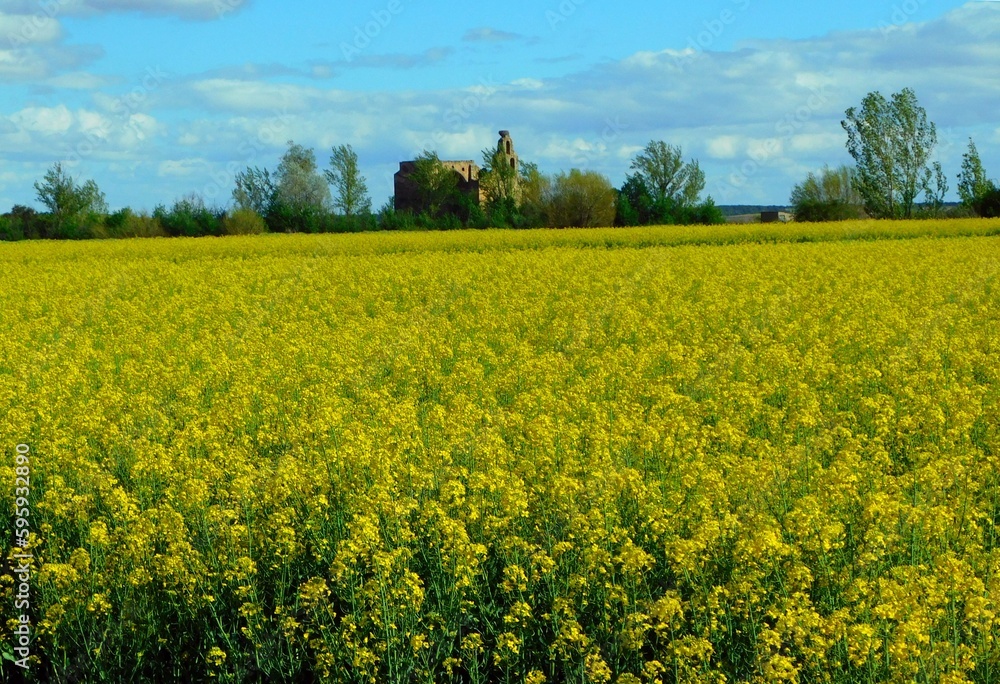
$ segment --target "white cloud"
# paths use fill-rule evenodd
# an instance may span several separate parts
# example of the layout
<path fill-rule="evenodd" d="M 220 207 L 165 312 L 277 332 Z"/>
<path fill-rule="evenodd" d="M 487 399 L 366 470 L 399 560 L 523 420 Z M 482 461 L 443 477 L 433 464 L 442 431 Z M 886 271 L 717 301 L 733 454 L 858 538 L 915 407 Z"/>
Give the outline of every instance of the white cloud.
<path fill-rule="evenodd" d="M 243 9 L 247 4 L 247 0 L 57 0 L 58 14 L 84 16 L 114 13 L 132 12 L 155 15 L 171 15 L 189 19 L 203 20 L 221 17 Z M 30 0 L 7 0 L 11 10 L 28 14 L 39 11 L 38 3 Z"/>
<path fill-rule="evenodd" d="M 93 60 L 104 52 L 99 47 L 86 45 L 64 46 L 64 33 L 58 18 L 53 10 L 45 11 L 50 5 L 34 3 L 7 2 L 7 7 L 0 11 L 0 37 L 4 46 L 0 49 L 0 81 L 44 81 L 60 70 L 75 69 Z M 52 84 L 62 88 L 63 84 Z"/>
<path fill-rule="evenodd" d="M 324 79 L 328 79 L 333 77 L 336 75 L 331 65 L 327 64 L 315 64 L 310 67 L 310 74 L 313 78 Z"/>
<path fill-rule="evenodd" d="M 8 45 L 15 49 L 28 45 L 38 43 L 50 43 L 61 39 L 63 34 L 61 26 L 57 20 L 42 13 L 34 14 L 8 14 L 0 11 L 0 34 Z"/>
<path fill-rule="evenodd" d="M 639 51 L 621 62 L 622 67 L 629 69 L 671 69 L 679 71 L 692 60 L 697 59 L 699 54 L 695 50 L 688 48 L 681 50 L 668 49 L 660 51 Z"/>
<path fill-rule="evenodd" d="M 795 152 L 803 152 L 807 153 L 820 152 L 831 149 L 843 144 L 844 138 L 844 134 L 837 132 L 824 132 L 820 133 L 814 133 L 794 135 L 790 140 L 790 149 Z"/>
<path fill-rule="evenodd" d="M 52 87 L 74 90 L 96 90 L 105 87 L 114 83 L 115 79 L 86 72 L 79 71 L 62 74 L 45 80 L 45 84 Z"/>
<path fill-rule="evenodd" d="M 186 158 L 188 159 L 170 160 L 161 161 L 158 168 L 158 176 L 187 177 L 198 175 L 208 176 L 212 166 L 208 160 L 201 158 Z"/>
<path fill-rule="evenodd" d="M 136 113 L 128 116 L 123 123 L 122 130 L 122 140 L 124 144 L 137 146 L 144 141 L 148 140 L 164 132 L 164 127 L 153 117 L 149 115 L 141 113 Z"/>
<path fill-rule="evenodd" d="M 561 163 L 566 171 L 570 167 L 590 168 L 596 161 L 610 158 L 608 143 L 599 138 L 587 139 L 580 137 L 572 138 L 552 137 L 543 148 L 534 152 L 531 156 L 541 160 Z"/>
<path fill-rule="evenodd" d="M 711 157 L 722 159 L 731 159 L 737 156 L 741 148 L 741 137 L 737 135 L 722 135 L 711 139 L 707 142 L 706 149 Z"/>
<path fill-rule="evenodd" d="M 242 9 L 248 0 L 57 0 L 41 3 L 31 0 L 5 0 L 0 11 L 0 36 L 4 39 L 0 54 L 0 80 L 42 82 L 52 87 L 80 89 L 95 89 L 106 85 L 107 81 L 91 74 L 59 72 L 78 69 L 103 55 L 103 49 L 93 45 L 66 45 L 61 19 L 67 16 L 87 16 L 99 14 L 130 12 L 159 15 L 170 15 L 196 20 L 217 18 Z"/>
<path fill-rule="evenodd" d="M 468 30 L 463 37 L 463 41 L 470 42 L 507 42 L 520 40 L 524 38 L 519 34 L 504 31 L 488 27 L 482 27 Z"/>
<path fill-rule="evenodd" d="M 516 88 L 524 90 L 538 90 L 544 88 L 544 82 L 538 79 L 532 78 L 523 78 L 512 81 L 511 85 Z"/>
<path fill-rule="evenodd" d="M 746 146 L 746 154 L 750 159 L 758 161 L 766 161 L 775 158 L 780 158 L 784 152 L 785 142 L 781 138 L 773 137 L 768 138 L 748 139 Z"/>
<path fill-rule="evenodd" d="M 28 58 L 23 51 L 5 50 L 0 50 L 0 77 L 7 81 L 26 80 L 46 75 L 46 66 L 42 60 L 35 58 Z"/>
<path fill-rule="evenodd" d="M 75 117 L 64 104 L 53 108 L 39 107 L 26 108 L 13 115 L 11 119 L 21 130 L 38 133 L 46 136 L 66 134 L 73 125 Z"/>
<path fill-rule="evenodd" d="M 970 5 L 932 21 L 883 34 L 878 30 L 845 32 L 797 41 L 769 40 L 743 44 L 733 52 L 646 51 L 560 78 L 527 78 L 453 89 L 355 92 L 280 82 L 303 74 L 290 67 L 271 65 L 257 69 L 239 66 L 191 79 L 173 77 L 147 94 L 139 112 L 118 116 L 108 93 L 94 95 L 96 113 L 64 107 L 32 107 L 0 120 L 0 146 L 20 153 L 47 148 L 41 138 L 55 136 L 71 145 L 108 123 L 108 134 L 93 156 L 134 163 L 135 173 L 148 173 L 152 189 L 163 194 L 149 202 L 164 201 L 219 179 L 231 183 L 232 169 L 254 164 L 273 168 L 288 139 L 316 148 L 318 161 L 324 165 L 331 145 L 350 142 L 358 152 L 377 205 L 391 192 L 391 174 L 399 160 L 411 159 L 427 146 L 446 158 L 479 160 L 481 150 L 494 144 L 497 129 L 510 129 L 523 160 L 540 162 L 543 172 L 580 167 L 597 169 L 621 183 L 631 158 L 651 139 L 682 145 L 685 157 L 699 157 L 714 198 L 720 202 L 783 202 L 804 171 L 845 162 L 844 134 L 839 124 L 847 107 L 857 105 L 868 91 L 878 89 L 887 94 L 912 86 L 932 119 L 958 143 L 939 150 L 946 172 L 954 178 L 968 134 L 974 136 L 989 172 L 1000 167 L 1000 132 L 995 94 L 1000 91 L 999 13 L 994 6 Z M 0 58 L 0 77 L 14 69 L 48 74 L 55 64 L 71 64 L 74 59 L 40 52 L 56 45 L 35 45 L 37 62 Z M 188 15 L 205 2 L 154 2 L 149 5 Z M 81 6 L 119 12 L 138 3 L 80 0 Z M 74 67 L 58 87 L 84 83 L 90 75 Z M 414 60 L 396 55 L 391 61 L 407 64 Z"/>
<path fill-rule="evenodd" d="M 617 155 L 620 160 L 631 160 L 637 154 L 644 149 L 644 146 L 638 145 L 623 145 L 619 147 Z"/>
<path fill-rule="evenodd" d="M 71 109 L 64 105 L 53 107 L 30 107 L 0 118 L 0 146 L 7 154 L 23 158 L 49 162 L 60 160 L 73 164 L 86 161 L 140 158 L 150 150 L 159 136 L 164 132 L 164 126 L 152 116 L 140 113 L 114 117 L 87 109 Z"/>
<path fill-rule="evenodd" d="M 103 138 L 107 136 L 112 127 L 111 121 L 103 115 L 96 112 L 82 110 L 78 112 L 77 117 L 79 128 L 84 134 L 93 134 Z"/>
<path fill-rule="evenodd" d="M 277 109 L 301 111 L 308 108 L 310 101 L 322 96 L 321 90 L 282 84 L 274 84 L 258 81 L 227 79 L 208 79 L 195 82 L 190 85 L 190 90 L 204 106 L 218 110 L 242 112 L 269 112 Z"/>

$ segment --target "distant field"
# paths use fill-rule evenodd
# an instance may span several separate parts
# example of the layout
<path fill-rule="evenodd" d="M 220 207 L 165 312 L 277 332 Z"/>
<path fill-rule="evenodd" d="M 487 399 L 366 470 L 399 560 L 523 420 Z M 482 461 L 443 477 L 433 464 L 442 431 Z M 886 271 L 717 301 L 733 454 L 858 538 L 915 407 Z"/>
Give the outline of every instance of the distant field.
<path fill-rule="evenodd" d="M 412 231 L 332 235 L 272 234 L 262 236 L 188 239 L 147 238 L 137 253 L 134 241 L 126 240 L 0 243 L 0 265 L 15 262 L 27 263 L 42 260 L 118 259 L 140 254 L 145 258 L 176 260 L 216 258 L 258 258 L 276 255 L 320 257 L 435 252 L 477 252 L 533 250 L 557 247 L 582 248 L 636 248 L 693 245 L 731 245 L 778 242 L 824 242 L 835 241 L 992 236 L 1000 235 L 1000 219 L 961 219 L 942 221 L 845 221 L 825 223 L 777 223 L 750 225 L 731 224 L 710 226 L 659 226 L 624 228 L 582 229 Z"/>
<path fill-rule="evenodd" d="M 730 215 L 726 217 L 727 223 L 736 224 L 740 224 L 761 223 L 761 217 L 760 213 L 755 213 L 753 214 Z"/>
<path fill-rule="evenodd" d="M 536 231 L 491 231 L 0 244 L 0 420 L 5 530 L 14 528 L 15 445 L 29 446 L 33 681 L 412 682 L 994 682 L 1000 678 L 1000 424 L 1000 220 Z M 0 649 L 11 653 L 16 584 L 9 569 L 0 579 Z M 6 533 L 0 547 L 8 559 L 17 551 Z"/>

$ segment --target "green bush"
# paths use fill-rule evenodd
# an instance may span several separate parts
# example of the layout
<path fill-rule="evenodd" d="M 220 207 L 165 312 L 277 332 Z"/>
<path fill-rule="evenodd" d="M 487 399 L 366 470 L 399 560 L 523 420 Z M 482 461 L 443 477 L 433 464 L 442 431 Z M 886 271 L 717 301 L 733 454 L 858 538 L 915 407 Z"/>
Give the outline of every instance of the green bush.
<path fill-rule="evenodd" d="M 5 216 L 0 216 L 0 241 L 14 241 L 23 240 L 25 237 L 22 227 L 20 223 Z"/>
<path fill-rule="evenodd" d="M 267 232 L 267 226 L 264 218 L 254 211 L 250 209 L 237 209 L 226 216 L 223 220 L 223 233 L 227 235 L 257 235 Z"/>
<path fill-rule="evenodd" d="M 271 233 L 317 233 L 324 232 L 325 211 L 320 208 L 305 204 L 295 205 L 278 201 L 273 204 L 266 218 L 266 224 Z"/>
<path fill-rule="evenodd" d="M 156 218 L 144 212 L 137 215 L 133 215 L 129 217 L 125 224 L 125 229 L 123 237 L 135 238 L 152 237 L 165 237 L 167 234 L 162 225 Z"/>
<path fill-rule="evenodd" d="M 154 210 L 153 217 L 159 221 L 167 235 L 188 237 L 205 236 L 217 236 L 222 234 L 221 228 L 223 213 L 206 208 L 201 198 L 195 195 L 178 200 L 169 211 L 161 205 Z"/>
<path fill-rule="evenodd" d="M 986 218 L 995 218 L 1000 217 L 1000 187 L 991 182 L 989 190 L 976 199 L 973 205 L 977 214 L 981 217 Z"/>
<path fill-rule="evenodd" d="M 404 211 L 398 213 L 394 207 L 394 201 L 392 197 L 382 206 L 377 215 L 377 221 L 378 227 L 382 230 L 390 230 L 394 231 L 403 230 L 410 230 L 414 228 L 414 218 L 412 213 Z"/>
<path fill-rule="evenodd" d="M 158 219 L 144 212 L 137 214 L 130 208 L 126 207 L 107 216 L 103 222 L 94 228 L 93 237 L 100 239 L 122 239 L 129 238 L 162 237 L 167 235 Z"/>
<path fill-rule="evenodd" d="M 790 199 L 795 220 L 801 222 L 820 222 L 859 219 L 864 217 L 864 200 L 855 188 L 857 173 L 854 168 L 843 165 L 834 169 L 825 166 L 819 173 L 810 172 L 805 180 L 794 187 Z"/>
<path fill-rule="evenodd" d="M 615 220 L 617 195 L 609 180 L 603 175 L 593 171 L 582 171 L 578 169 L 571 169 L 570 173 L 560 173 L 555 176 L 546 195 L 547 214 L 550 225 L 560 228 L 573 227 L 595 227 L 612 225 Z"/>
<path fill-rule="evenodd" d="M 794 205 L 795 220 L 801 222 L 823 222 L 849 220 L 862 218 L 864 213 L 861 206 L 847 203 L 841 200 L 834 199 L 828 200 L 809 200 L 803 199 Z"/>
<path fill-rule="evenodd" d="M 687 210 L 691 223 L 703 225 L 717 225 L 726 223 L 726 218 L 722 211 L 717 206 L 710 195 L 700 204 Z"/>
<path fill-rule="evenodd" d="M 36 239 L 49 237 L 47 215 L 39 214 L 35 209 L 22 205 L 15 205 L 4 217 L 9 223 L 8 234 L 21 237 L 17 239 Z"/>
<path fill-rule="evenodd" d="M 62 217 L 49 213 L 39 215 L 41 224 L 45 227 L 42 237 L 61 240 L 82 240 L 101 236 L 104 231 L 104 216 L 96 213 L 79 214 L 66 217 Z"/>
<path fill-rule="evenodd" d="M 616 214 L 614 220 L 614 226 L 667 225 L 711 225 L 725 223 L 725 217 L 715 204 L 713 199 L 709 196 L 700 204 L 695 204 L 674 196 L 666 195 L 656 198 L 647 184 L 640 175 L 630 175 L 623 186 L 617 192 Z"/>
<path fill-rule="evenodd" d="M 124 233 L 126 221 L 134 214 L 130 208 L 126 207 L 108 215 L 102 223 L 93 230 L 93 237 L 99 239 L 111 239 L 125 237 Z"/>

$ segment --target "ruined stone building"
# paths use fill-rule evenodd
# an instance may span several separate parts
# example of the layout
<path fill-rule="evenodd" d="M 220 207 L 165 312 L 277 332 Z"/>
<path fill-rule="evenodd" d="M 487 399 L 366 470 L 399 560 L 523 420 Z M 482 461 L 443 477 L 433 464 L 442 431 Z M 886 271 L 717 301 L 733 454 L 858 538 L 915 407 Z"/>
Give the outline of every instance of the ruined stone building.
<path fill-rule="evenodd" d="M 394 204 L 396 211 L 410 211 L 416 213 L 423 211 L 422 200 L 419 189 L 412 176 L 416 170 L 416 161 L 403 161 L 394 176 Z M 483 201 L 479 178 L 480 167 L 472 160 L 448 161 L 441 160 L 441 164 L 458 175 L 458 191 L 472 198 L 479 203 Z"/>
<path fill-rule="evenodd" d="M 418 187 L 411 177 L 416 168 L 416 161 L 404 161 L 399 163 L 399 169 L 394 176 L 394 206 L 397 211 L 411 211 L 417 214 L 424 209 Z M 481 168 L 472 160 L 441 160 L 442 165 L 451 170 L 458 176 L 458 190 L 473 199 L 475 203 L 482 205 L 485 200 L 485 192 L 480 183 L 479 175 Z M 497 149 L 503 153 L 508 164 L 516 171 L 519 163 L 509 131 L 499 131 L 500 139 L 497 144 Z"/>
<path fill-rule="evenodd" d="M 513 141 L 508 130 L 499 131 L 500 139 L 498 143 L 498 149 L 505 155 L 510 166 L 514 171 L 518 171 L 519 161 L 516 151 L 514 150 Z"/>

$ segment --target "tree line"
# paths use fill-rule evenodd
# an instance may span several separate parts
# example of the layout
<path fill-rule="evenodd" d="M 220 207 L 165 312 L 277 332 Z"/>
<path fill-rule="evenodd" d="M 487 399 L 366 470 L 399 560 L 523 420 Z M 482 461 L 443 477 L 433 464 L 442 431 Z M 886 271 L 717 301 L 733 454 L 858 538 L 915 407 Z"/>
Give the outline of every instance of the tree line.
<path fill-rule="evenodd" d="M 905 88 L 887 99 L 877 91 L 869 93 L 858 108 L 849 107 L 841 124 L 847 135 L 847 150 L 855 162 L 855 166 L 825 167 L 817 173 L 809 173 L 806 179 L 794 187 L 790 200 L 797 221 L 825 221 L 867 217 L 882 219 L 896 219 L 975 216 L 1000 217 L 1000 185 L 988 178 L 974 141 L 970 137 L 967 150 L 963 155 L 957 189 L 961 202 L 957 207 L 945 207 L 944 198 L 949 189 L 947 177 L 940 162 L 929 162 L 937 141 L 937 131 L 912 89 Z"/>
<path fill-rule="evenodd" d="M 196 193 L 146 212 L 125 208 L 109 214 L 105 196 L 92 179 L 78 184 L 58 162 L 34 186 L 43 211 L 19 204 L 0 217 L 0 240 L 222 235 L 273 232 L 349 232 L 410 229 L 583 227 L 722 223 L 726 220 L 710 196 L 702 200 L 706 177 L 696 159 L 685 160 L 680 146 L 652 140 L 632 159 L 624 185 L 616 189 L 604 174 L 578 169 L 546 175 L 531 161 L 513 169 L 500 148 L 485 149 L 479 179 L 485 202 L 460 190 L 458 174 L 443 165 L 436 152 L 425 151 L 417 158 L 412 179 L 420 201 L 418 211 L 396 211 L 392 197 L 381 209 L 374 211 L 357 155 L 350 145 L 333 146 L 327 169 L 320 169 L 314 151 L 291 141 L 275 169 L 248 167 L 236 175 L 230 209 L 208 207 Z M 937 131 L 911 89 L 906 88 L 887 99 L 877 91 L 867 94 L 860 106 L 847 109 L 842 125 L 854 166 L 824 167 L 793 187 L 790 202 L 797 221 L 826 221 L 868 217 L 884 219 L 953 216 L 1000 217 L 1000 186 L 987 176 L 974 141 L 970 138 L 958 178 L 959 207 L 944 207 L 949 182 L 940 162 L 929 162 L 937 142 Z"/>
<path fill-rule="evenodd" d="M 680 147 L 653 140 L 633 159 L 623 187 L 615 188 L 607 177 L 594 171 L 578 169 L 547 175 L 529 161 L 512 168 L 500 149 L 485 149 L 479 179 L 485 200 L 481 203 L 460 190 L 458 174 L 443 165 L 436 152 L 424 151 L 417 159 L 413 179 L 421 202 L 417 211 L 396 211 L 392 198 L 375 212 L 356 152 L 349 144 L 333 147 L 327 169 L 320 169 L 314 150 L 290 141 L 276 168 L 247 167 L 236 175 L 230 208 L 207 207 L 202 197 L 194 193 L 148 212 L 126 208 L 109 213 L 105 195 L 92 179 L 79 183 L 57 162 L 34 187 L 43 211 L 19 204 L 0 217 L 0 240 L 113 238 L 169 236 L 211 236 L 273 232 L 349 232 L 410 229 L 584 227 L 619 225 L 722 223 L 725 218 L 710 198 L 701 199 L 706 179 L 696 160 L 685 161 Z"/>

